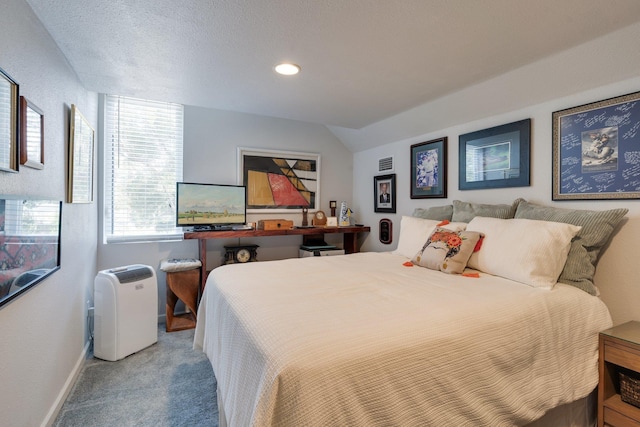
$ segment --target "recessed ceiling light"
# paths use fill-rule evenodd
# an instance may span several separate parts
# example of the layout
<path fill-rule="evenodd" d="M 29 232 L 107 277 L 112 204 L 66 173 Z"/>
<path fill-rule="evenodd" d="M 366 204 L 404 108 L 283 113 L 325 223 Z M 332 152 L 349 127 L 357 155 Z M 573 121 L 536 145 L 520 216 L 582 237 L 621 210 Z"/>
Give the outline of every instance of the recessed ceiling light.
<path fill-rule="evenodd" d="M 289 63 L 281 63 L 276 66 L 275 69 L 276 72 L 283 75 L 294 75 L 298 73 L 301 69 L 301 67 L 295 64 Z"/>

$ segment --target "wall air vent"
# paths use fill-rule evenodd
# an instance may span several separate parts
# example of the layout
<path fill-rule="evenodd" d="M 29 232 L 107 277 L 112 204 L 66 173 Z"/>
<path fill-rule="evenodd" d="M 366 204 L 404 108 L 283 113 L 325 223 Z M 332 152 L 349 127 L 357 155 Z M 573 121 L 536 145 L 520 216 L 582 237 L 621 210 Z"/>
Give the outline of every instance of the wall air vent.
<path fill-rule="evenodd" d="M 392 172 L 394 169 L 394 160 L 393 156 L 383 158 L 379 159 L 378 164 L 378 172 Z"/>

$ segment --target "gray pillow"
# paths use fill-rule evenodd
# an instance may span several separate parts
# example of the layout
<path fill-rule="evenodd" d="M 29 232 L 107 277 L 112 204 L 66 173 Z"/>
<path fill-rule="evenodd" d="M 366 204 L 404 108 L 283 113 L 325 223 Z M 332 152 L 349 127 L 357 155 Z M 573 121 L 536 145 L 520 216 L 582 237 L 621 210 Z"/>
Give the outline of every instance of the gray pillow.
<path fill-rule="evenodd" d="M 511 205 L 503 204 L 484 204 L 465 202 L 454 200 L 453 203 L 453 212 L 451 222 L 469 222 L 476 216 L 497 218 L 504 219 L 508 219 L 513 218 L 517 207 L 520 201 L 525 199 L 517 199 Z"/>
<path fill-rule="evenodd" d="M 542 220 L 566 223 L 577 225 L 582 227 L 572 242 L 565 266 L 557 281 L 577 287 L 593 295 L 597 295 L 597 289 L 593 282 L 593 278 L 601 249 L 608 242 L 612 232 L 620 221 L 629 210 L 624 208 L 601 211 L 579 210 L 557 208 L 537 205 L 522 200 L 518 206 L 514 218 L 520 218 Z"/>
<path fill-rule="evenodd" d="M 452 217 L 453 209 L 453 205 L 447 205 L 443 206 L 438 206 L 425 209 L 426 208 L 416 208 L 414 211 L 412 216 L 424 219 L 439 220 L 447 220 L 451 221 Z"/>

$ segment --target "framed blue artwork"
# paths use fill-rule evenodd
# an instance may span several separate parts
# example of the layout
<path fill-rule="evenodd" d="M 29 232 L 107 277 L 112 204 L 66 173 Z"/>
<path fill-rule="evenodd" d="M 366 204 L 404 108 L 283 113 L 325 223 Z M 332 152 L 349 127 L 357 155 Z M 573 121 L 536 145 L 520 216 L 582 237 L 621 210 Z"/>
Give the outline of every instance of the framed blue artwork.
<path fill-rule="evenodd" d="M 410 198 L 414 199 L 431 198 L 447 198 L 447 137 L 442 138 L 411 145 L 410 149 L 411 153 L 411 181 Z"/>

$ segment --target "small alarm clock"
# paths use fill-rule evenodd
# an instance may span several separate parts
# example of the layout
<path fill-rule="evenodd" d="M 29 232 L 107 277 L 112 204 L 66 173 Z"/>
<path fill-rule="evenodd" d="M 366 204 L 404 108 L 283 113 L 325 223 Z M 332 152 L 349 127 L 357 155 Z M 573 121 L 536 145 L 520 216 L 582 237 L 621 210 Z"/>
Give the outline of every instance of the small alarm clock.
<path fill-rule="evenodd" d="M 257 251 L 258 245 L 252 245 L 249 244 L 245 245 L 236 245 L 224 246 L 226 253 L 225 252 L 224 264 L 242 263 L 253 262 L 257 261 Z"/>

